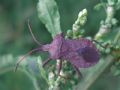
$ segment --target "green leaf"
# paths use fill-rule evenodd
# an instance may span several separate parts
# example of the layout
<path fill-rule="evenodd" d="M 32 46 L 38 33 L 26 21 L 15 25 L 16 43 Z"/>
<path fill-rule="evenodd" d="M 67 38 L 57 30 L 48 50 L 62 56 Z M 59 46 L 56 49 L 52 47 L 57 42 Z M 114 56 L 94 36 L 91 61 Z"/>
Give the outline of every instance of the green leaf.
<path fill-rule="evenodd" d="M 104 2 L 100 3 L 94 6 L 94 9 L 98 11 L 99 10 L 103 7 L 106 6 L 106 3 L 102 3 Z"/>
<path fill-rule="evenodd" d="M 39 56 L 37 61 L 39 66 L 39 67 L 41 75 L 46 81 L 48 83 L 49 82 L 47 76 L 46 72 L 42 66 L 42 58 L 40 57 Z"/>
<path fill-rule="evenodd" d="M 59 14 L 57 5 L 55 1 L 53 0 L 39 0 L 38 7 L 38 9 L 37 7 L 39 17 L 42 22 L 43 23 L 44 23 L 49 32 L 53 35 L 51 36 L 53 37 L 57 34 L 61 33 L 60 20 L 60 15 Z"/>
<path fill-rule="evenodd" d="M 117 1 L 118 0 L 107 0 L 109 5 L 114 5 Z"/>
<path fill-rule="evenodd" d="M 118 0 L 116 4 L 116 9 L 119 10 L 120 8 L 120 0 Z"/>
<path fill-rule="evenodd" d="M 9 54 L 11 55 L 8 55 L 0 56 L 1 63 L 0 64 L 0 76 L 2 76 L 3 75 L 7 77 L 8 76 L 14 77 L 13 76 L 17 78 L 18 78 L 17 75 L 17 74 L 22 77 L 22 74 L 22 73 L 27 74 L 26 75 L 26 77 L 27 77 L 31 80 L 29 81 L 28 79 L 29 83 L 32 83 L 34 85 L 32 86 L 29 87 L 33 87 L 34 86 L 34 90 L 40 90 L 40 86 L 38 85 L 37 78 L 34 76 L 36 76 L 35 73 L 34 74 L 32 68 L 35 68 L 33 67 L 27 69 L 26 66 L 28 66 L 29 63 L 26 61 L 25 61 L 21 63 L 20 62 L 20 67 L 17 69 L 19 70 L 16 72 L 14 72 L 15 66 L 15 62 L 16 64 L 15 60 L 18 60 L 16 59 L 20 57 L 13 57 L 13 55 Z M 23 85 L 19 83 L 24 79 L 19 80 L 21 81 L 17 81 L 21 86 Z M 31 57 L 27 58 L 30 59 L 28 61 L 31 59 L 29 58 L 33 58 L 34 62 L 35 60 L 35 58 Z M 25 84 L 27 81 L 24 80 Z M 13 79 L 14 78 L 10 79 L 9 81 Z M 2 83 L 6 83 L 8 82 L 4 82 Z M 7 88 L 10 86 L 6 86 Z M 16 87 L 12 87 L 10 88 L 14 88 Z M 13 73 L 12 74 L 12 75 L 9 74 Z M 9 89 L 12 90 L 14 89 Z M 31 63 L 33 63 L 32 61 Z M 11 85 L 13 85 L 12 83 Z M 24 90 L 26 90 L 25 88 Z M 20 72 L 19 72 L 18 71 L 20 71 Z M 21 73 L 20 73 L 21 72 L 23 72 Z M 17 76 L 14 76 L 15 75 Z"/>

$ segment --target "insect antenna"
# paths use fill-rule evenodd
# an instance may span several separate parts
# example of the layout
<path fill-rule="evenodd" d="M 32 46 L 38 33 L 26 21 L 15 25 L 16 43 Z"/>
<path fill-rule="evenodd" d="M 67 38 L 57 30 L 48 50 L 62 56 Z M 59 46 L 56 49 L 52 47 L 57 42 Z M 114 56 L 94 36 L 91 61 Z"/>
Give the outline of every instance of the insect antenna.
<path fill-rule="evenodd" d="M 32 30 L 29 19 L 28 20 L 28 27 L 31 34 L 33 38 L 33 39 L 37 44 L 41 46 L 42 44 L 37 40 L 32 31 Z"/>
<path fill-rule="evenodd" d="M 24 59 L 25 61 L 26 56 L 30 55 L 31 54 L 36 51 L 40 50 L 40 48 L 35 48 L 37 49 L 34 49 L 30 51 L 25 55 L 16 63 L 15 70 L 14 71 L 16 72 L 19 65 Z"/>

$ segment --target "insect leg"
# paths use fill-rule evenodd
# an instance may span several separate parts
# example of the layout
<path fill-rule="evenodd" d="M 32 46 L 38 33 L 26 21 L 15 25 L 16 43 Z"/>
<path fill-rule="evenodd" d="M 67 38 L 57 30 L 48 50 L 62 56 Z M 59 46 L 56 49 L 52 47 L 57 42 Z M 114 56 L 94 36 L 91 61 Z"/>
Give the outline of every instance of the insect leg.
<path fill-rule="evenodd" d="M 59 76 L 60 76 L 60 72 L 62 68 L 62 60 L 59 60 L 57 63 L 58 75 Z"/>
<path fill-rule="evenodd" d="M 51 58 L 49 58 L 43 62 L 42 67 L 45 67 L 47 63 L 49 63 L 51 60 Z"/>
<path fill-rule="evenodd" d="M 107 48 L 104 46 L 99 42 L 93 39 L 92 41 L 96 43 L 102 47 L 103 48 Z"/>
<path fill-rule="evenodd" d="M 57 63 L 58 75 L 59 77 L 60 75 L 60 77 L 65 79 L 64 83 L 66 84 L 68 78 L 60 74 L 60 72 L 62 68 L 62 60 L 59 60 Z"/>
<path fill-rule="evenodd" d="M 83 77 L 81 72 L 80 71 L 77 67 L 73 65 L 73 67 L 78 75 L 79 79 L 81 77 Z"/>

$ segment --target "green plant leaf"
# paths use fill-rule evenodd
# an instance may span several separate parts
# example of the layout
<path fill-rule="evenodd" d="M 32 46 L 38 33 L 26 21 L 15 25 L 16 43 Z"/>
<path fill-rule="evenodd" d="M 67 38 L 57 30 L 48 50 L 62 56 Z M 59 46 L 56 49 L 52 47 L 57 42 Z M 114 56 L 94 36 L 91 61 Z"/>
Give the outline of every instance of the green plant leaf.
<path fill-rule="evenodd" d="M 16 71 L 14 74 L 15 64 L 16 63 L 15 60 L 18 60 L 16 59 L 20 57 L 13 57 L 13 55 L 9 54 L 10 55 L 6 55 L 0 56 L 1 63 L 0 66 L 0 76 L 5 75 L 3 76 L 8 76 L 6 75 L 10 76 L 10 72 L 12 72 L 11 78 L 13 75 L 14 75 L 19 73 L 19 74 L 22 75 L 20 73 L 21 72 L 24 72 L 22 73 L 26 74 L 26 76 L 31 80 L 31 84 L 32 82 L 33 84 L 32 88 L 34 85 L 34 90 L 40 90 L 40 88 L 38 84 L 37 80 L 35 76 L 37 76 L 34 74 L 36 74 L 34 70 L 33 72 L 33 68 L 35 71 L 36 68 L 32 66 L 30 66 L 32 65 L 35 64 L 36 67 L 36 65 L 37 64 L 32 62 L 30 60 L 30 62 L 30 63 L 29 63 L 26 61 L 25 61 L 22 63 L 20 63 L 20 68 L 19 66 L 17 73 Z M 27 59 L 28 61 L 31 59 L 33 59 L 35 62 L 35 58 L 33 57 L 28 56 L 30 57 Z M 31 63 L 32 64 L 30 65 L 27 64 L 30 64 Z M 19 80 L 18 83 L 20 84 Z M 3 82 L 6 83 L 8 82 Z M 26 80 L 25 82 L 27 82 Z M 7 87 L 9 87 L 8 85 Z M 13 86 L 12 88 L 14 88 Z M 18 71 L 21 71 L 19 72 Z"/>
<path fill-rule="evenodd" d="M 116 4 L 116 8 L 117 10 L 120 9 L 120 0 L 118 0 Z"/>
<path fill-rule="evenodd" d="M 43 23 L 44 23 L 49 32 L 52 34 L 52 38 L 53 37 L 57 34 L 61 33 L 60 20 L 60 15 L 59 14 L 57 5 L 55 1 L 53 0 L 39 0 L 38 6 L 37 11 L 38 9 L 38 15 L 40 19 L 42 22 Z"/>
<path fill-rule="evenodd" d="M 118 0 L 107 0 L 109 5 L 114 5 L 117 1 Z"/>
<path fill-rule="evenodd" d="M 98 3 L 98 4 L 94 6 L 94 9 L 98 11 L 99 10 L 107 4 L 105 3 L 101 2 L 103 3 Z"/>
<path fill-rule="evenodd" d="M 37 61 L 39 66 L 41 76 L 45 79 L 47 83 L 49 82 L 47 76 L 46 72 L 42 66 L 42 58 L 39 56 Z"/>

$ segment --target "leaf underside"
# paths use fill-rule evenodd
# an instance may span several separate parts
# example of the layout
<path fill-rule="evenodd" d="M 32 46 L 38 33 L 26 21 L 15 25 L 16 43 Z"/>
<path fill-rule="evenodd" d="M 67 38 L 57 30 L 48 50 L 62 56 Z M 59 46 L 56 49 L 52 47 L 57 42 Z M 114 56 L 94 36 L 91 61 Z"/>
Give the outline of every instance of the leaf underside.
<path fill-rule="evenodd" d="M 58 34 L 61 33 L 60 20 L 60 15 L 59 14 L 57 5 L 55 1 L 53 0 L 39 0 L 38 7 L 37 6 L 38 14 L 39 18 L 43 24 L 45 24 L 46 27 L 51 34 L 53 38 Z"/>

